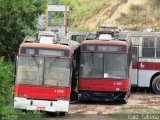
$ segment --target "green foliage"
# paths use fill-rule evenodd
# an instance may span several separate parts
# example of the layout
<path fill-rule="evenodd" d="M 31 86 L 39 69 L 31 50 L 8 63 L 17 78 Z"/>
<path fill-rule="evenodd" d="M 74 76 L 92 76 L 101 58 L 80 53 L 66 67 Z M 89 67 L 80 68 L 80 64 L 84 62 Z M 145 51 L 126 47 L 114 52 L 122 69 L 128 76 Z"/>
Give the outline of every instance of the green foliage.
<path fill-rule="evenodd" d="M 8 106 L 3 107 L 3 111 L 1 113 L 2 119 L 7 120 L 43 120 L 44 119 L 44 115 L 43 117 L 44 113 L 43 115 L 41 111 L 41 114 L 40 111 L 29 111 L 23 112 L 20 110 L 16 110 L 13 108 L 14 107 L 10 105 Z"/>
<path fill-rule="evenodd" d="M 0 115 L 5 116 L 6 116 L 13 114 L 11 115 L 16 114 L 18 113 L 14 110 L 13 106 L 9 105 L 8 105 L 6 106 L 5 106 L 2 108 L 1 109 Z"/>
<path fill-rule="evenodd" d="M 95 0 L 91 2 L 88 2 L 88 4 L 79 3 L 75 9 L 76 12 L 74 12 L 72 17 L 70 18 L 73 19 L 74 24 L 76 24 L 78 20 L 79 21 L 85 20 L 89 18 L 90 18 L 102 9 L 108 6 L 109 6 L 109 0 L 106 0 L 96 1 Z"/>
<path fill-rule="evenodd" d="M 32 111 L 22 112 L 24 113 L 17 111 L 17 114 L 18 120 L 44 120 L 43 115 L 43 114 L 39 112 L 41 111 Z"/>
<path fill-rule="evenodd" d="M 62 12 L 51 12 L 49 13 L 52 18 L 49 22 L 50 25 L 63 25 L 64 23 L 64 13 Z"/>
<path fill-rule="evenodd" d="M 78 2 L 78 0 L 59 0 L 59 4 L 64 5 L 69 5 L 71 11 L 73 11 L 76 6 Z"/>
<path fill-rule="evenodd" d="M 50 5 L 54 5 L 59 4 L 59 0 L 47 0 L 47 3 Z"/>
<path fill-rule="evenodd" d="M 18 50 L 18 47 L 21 42 L 26 35 L 27 34 L 31 33 L 36 30 L 37 30 L 37 18 L 38 14 L 40 14 L 45 11 L 46 4 L 45 0 L 5 0 L 0 0 L 0 24 L 1 22 L 0 29 L 0 56 L 5 56 L 5 58 L 13 59 Z"/>
<path fill-rule="evenodd" d="M 101 1 L 93 0 L 59 0 L 59 3 L 62 4 L 69 5 L 71 14 L 70 12 L 69 22 L 69 26 L 73 28 L 73 30 L 76 26 L 77 30 L 80 29 L 84 30 L 83 29 L 85 28 L 77 28 L 77 26 L 81 23 L 79 22 L 84 21 L 92 17 L 93 16 L 102 9 L 103 9 L 110 5 L 111 1 L 112 0 L 99 0 Z"/>
<path fill-rule="evenodd" d="M 12 63 L 8 63 L 10 62 L 6 63 L 4 62 L 4 58 L 0 58 L 0 107 L 1 105 L 0 110 L 0 114 L 3 114 L 1 113 L 5 111 L 3 111 L 5 106 L 7 106 L 12 103 L 13 99 L 12 101 L 13 97 L 13 81 L 14 77 L 13 72 L 13 67 Z"/>

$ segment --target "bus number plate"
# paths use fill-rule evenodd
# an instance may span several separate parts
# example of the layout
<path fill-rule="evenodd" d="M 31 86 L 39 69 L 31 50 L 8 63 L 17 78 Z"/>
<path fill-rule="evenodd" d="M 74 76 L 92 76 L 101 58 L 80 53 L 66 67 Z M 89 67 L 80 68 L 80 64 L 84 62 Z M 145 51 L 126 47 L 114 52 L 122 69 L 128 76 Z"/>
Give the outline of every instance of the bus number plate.
<path fill-rule="evenodd" d="M 54 90 L 55 93 L 64 93 L 64 90 Z"/>

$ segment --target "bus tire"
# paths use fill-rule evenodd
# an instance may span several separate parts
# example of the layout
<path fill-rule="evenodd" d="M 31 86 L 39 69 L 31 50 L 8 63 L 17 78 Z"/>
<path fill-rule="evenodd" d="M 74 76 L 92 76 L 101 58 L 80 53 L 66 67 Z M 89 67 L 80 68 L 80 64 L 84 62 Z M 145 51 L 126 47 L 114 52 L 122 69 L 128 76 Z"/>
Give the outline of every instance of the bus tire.
<path fill-rule="evenodd" d="M 127 104 L 128 102 L 128 98 L 123 98 L 125 99 L 120 102 L 123 104 Z"/>
<path fill-rule="evenodd" d="M 61 116 L 65 116 L 65 112 L 59 112 L 60 117 Z"/>
<path fill-rule="evenodd" d="M 160 94 L 160 75 L 159 75 L 155 77 L 152 82 L 152 89 L 154 93 L 159 94 Z"/>

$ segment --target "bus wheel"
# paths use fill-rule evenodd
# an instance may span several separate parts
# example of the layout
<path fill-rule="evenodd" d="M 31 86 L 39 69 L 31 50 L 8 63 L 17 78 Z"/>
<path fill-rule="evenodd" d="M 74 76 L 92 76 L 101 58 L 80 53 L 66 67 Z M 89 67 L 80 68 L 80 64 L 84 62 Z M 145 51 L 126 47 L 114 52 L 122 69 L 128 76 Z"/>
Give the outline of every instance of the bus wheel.
<path fill-rule="evenodd" d="M 160 75 L 159 75 L 155 77 L 152 82 L 152 90 L 155 92 L 153 93 L 160 94 Z"/>
<path fill-rule="evenodd" d="M 123 100 L 122 103 L 123 104 L 127 104 L 128 102 L 128 98 L 127 98 Z"/>
<path fill-rule="evenodd" d="M 65 116 L 65 112 L 59 112 L 59 116 Z"/>
<path fill-rule="evenodd" d="M 127 104 L 128 102 L 128 98 L 122 98 L 119 102 L 122 104 Z"/>

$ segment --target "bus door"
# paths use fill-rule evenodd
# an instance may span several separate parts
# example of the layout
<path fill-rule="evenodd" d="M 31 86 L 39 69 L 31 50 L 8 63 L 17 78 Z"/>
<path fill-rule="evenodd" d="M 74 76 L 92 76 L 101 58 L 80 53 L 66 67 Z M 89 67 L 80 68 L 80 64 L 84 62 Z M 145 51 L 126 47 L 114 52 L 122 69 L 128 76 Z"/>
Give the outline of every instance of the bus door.
<path fill-rule="evenodd" d="M 131 81 L 132 86 L 138 86 L 138 65 L 139 51 L 139 46 L 132 46 L 132 68 Z"/>

